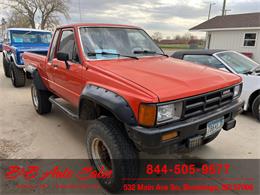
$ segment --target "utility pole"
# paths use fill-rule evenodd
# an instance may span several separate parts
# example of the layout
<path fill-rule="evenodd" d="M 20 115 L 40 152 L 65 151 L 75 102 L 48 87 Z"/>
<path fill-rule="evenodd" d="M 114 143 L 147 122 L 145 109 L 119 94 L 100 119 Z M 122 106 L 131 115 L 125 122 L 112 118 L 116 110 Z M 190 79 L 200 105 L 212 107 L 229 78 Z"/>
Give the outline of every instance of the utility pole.
<path fill-rule="evenodd" d="M 81 8 L 81 0 L 79 0 L 78 5 L 79 3 L 79 10 L 80 18 L 80 22 L 82 22 Z"/>
<path fill-rule="evenodd" d="M 222 15 L 223 17 L 226 13 L 225 14 L 226 9 L 226 0 L 223 1 Z"/>
<path fill-rule="evenodd" d="M 227 15 L 227 12 L 232 10 L 230 9 L 226 9 L 225 11 L 225 15 Z"/>
<path fill-rule="evenodd" d="M 209 7 L 208 20 L 210 19 L 211 12 L 213 4 L 214 5 L 216 5 L 216 3 L 210 3 Z"/>

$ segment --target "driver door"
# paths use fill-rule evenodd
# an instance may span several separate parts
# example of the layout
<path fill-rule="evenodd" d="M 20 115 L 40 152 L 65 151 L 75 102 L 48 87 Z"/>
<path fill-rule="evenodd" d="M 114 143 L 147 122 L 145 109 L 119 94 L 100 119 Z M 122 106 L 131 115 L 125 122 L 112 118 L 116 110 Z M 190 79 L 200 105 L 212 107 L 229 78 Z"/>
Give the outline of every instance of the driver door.
<path fill-rule="evenodd" d="M 78 104 L 79 98 L 84 84 L 82 77 L 83 66 L 81 65 L 78 53 L 78 49 L 77 44 L 75 40 L 74 29 L 71 28 L 67 29 L 63 29 L 60 36 L 60 41 L 58 45 L 57 52 L 60 52 L 68 54 L 69 58 L 67 62 L 69 66 L 66 66 L 66 63 L 55 58 L 52 62 L 52 66 L 54 70 L 53 76 L 55 84 L 55 90 L 58 95 L 62 98 L 68 101 L 75 106 L 79 105 Z"/>

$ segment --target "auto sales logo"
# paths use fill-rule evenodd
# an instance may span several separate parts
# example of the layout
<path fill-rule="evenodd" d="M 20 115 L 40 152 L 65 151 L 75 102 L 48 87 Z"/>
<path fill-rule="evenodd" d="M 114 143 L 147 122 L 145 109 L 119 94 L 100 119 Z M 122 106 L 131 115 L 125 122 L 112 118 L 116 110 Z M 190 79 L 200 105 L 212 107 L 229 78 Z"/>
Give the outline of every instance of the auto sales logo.
<path fill-rule="evenodd" d="M 141 194 L 140 193 L 173 193 L 177 191 L 180 194 L 187 194 L 187 192 L 202 194 L 209 194 L 213 192 L 225 192 L 225 194 L 234 194 L 234 192 L 251 194 L 259 194 L 259 160 L 241 159 L 206 159 L 201 160 L 195 159 L 141 159 L 139 165 L 140 172 L 138 176 L 132 177 L 124 177 L 122 174 L 121 183 L 121 191 L 124 192 Z M 11 193 L 64 193 L 69 192 L 74 194 L 79 193 L 91 194 L 102 193 L 104 190 L 97 180 L 100 180 L 109 182 L 113 177 L 113 171 L 102 166 L 100 170 L 93 169 L 87 159 L 83 160 L 79 159 L 71 160 L 1 160 L 0 161 L 0 190 L 2 194 Z"/>

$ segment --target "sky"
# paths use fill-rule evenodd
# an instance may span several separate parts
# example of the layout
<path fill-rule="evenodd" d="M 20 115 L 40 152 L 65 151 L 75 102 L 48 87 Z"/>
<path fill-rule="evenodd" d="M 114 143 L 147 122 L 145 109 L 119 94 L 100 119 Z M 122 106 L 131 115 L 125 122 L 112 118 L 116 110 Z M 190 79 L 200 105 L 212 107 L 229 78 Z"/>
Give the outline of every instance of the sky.
<path fill-rule="evenodd" d="M 188 29 L 206 20 L 207 20 L 210 1 L 211 2 L 216 4 L 212 6 L 211 18 L 221 14 L 223 0 L 69 0 L 70 15 L 70 19 L 61 18 L 61 24 L 84 22 L 99 23 L 105 23 L 128 24 L 141 27 L 147 31 L 150 35 L 156 32 L 161 32 L 166 37 L 172 37 L 178 34 L 183 34 L 189 32 Z M 227 5 L 225 9 L 232 10 L 227 12 L 227 14 L 233 14 L 253 12 L 260 12 L 260 0 L 227 0 Z M 202 37 L 206 34 L 200 33 L 195 32 L 192 34 Z M 3 11 L 0 15 L 3 15 Z M 81 20 L 80 17 L 80 12 L 81 14 Z"/>
<path fill-rule="evenodd" d="M 212 7 L 211 18 L 221 14 L 223 0 L 149 0 L 76 0 L 70 0 L 70 19 L 62 22 L 65 23 L 69 23 L 80 22 L 80 12 L 81 14 L 81 22 L 95 22 L 110 23 L 129 24 L 139 26 L 145 29 L 150 35 L 157 31 L 162 33 L 166 37 L 172 37 L 178 34 L 183 34 L 188 32 L 188 29 L 206 20 L 207 20 L 210 2 L 215 3 Z M 260 0 L 227 0 L 227 4 L 226 9 L 231 10 L 226 13 L 228 14 L 234 14 L 252 12 L 260 12 Z M 195 33 L 192 33 L 200 37 L 206 35 L 203 33 Z"/>

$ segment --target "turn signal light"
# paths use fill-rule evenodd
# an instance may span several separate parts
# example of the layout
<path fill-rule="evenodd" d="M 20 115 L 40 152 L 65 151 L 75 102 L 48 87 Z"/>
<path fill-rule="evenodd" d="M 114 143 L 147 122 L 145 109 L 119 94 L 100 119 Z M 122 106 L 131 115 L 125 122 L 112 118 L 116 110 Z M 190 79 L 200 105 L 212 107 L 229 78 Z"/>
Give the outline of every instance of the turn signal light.
<path fill-rule="evenodd" d="M 178 132 L 176 131 L 171 131 L 173 132 L 169 132 L 162 135 L 161 140 L 162 141 L 166 141 L 174 138 L 178 136 Z"/>
<path fill-rule="evenodd" d="M 139 108 L 139 116 L 138 120 L 140 125 L 148 127 L 151 127 L 155 125 L 156 117 L 156 111 L 157 113 L 156 105 L 150 104 L 141 104 Z"/>

